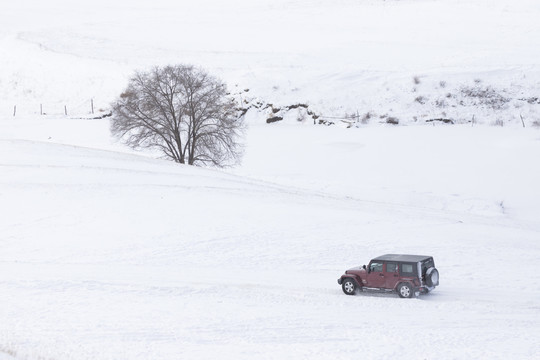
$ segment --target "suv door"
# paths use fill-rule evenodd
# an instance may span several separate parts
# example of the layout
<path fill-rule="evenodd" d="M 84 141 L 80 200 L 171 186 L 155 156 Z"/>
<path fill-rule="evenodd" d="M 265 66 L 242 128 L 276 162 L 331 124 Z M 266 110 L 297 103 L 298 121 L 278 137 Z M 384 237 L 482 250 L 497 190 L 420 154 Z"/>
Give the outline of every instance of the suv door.
<path fill-rule="evenodd" d="M 385 288 L 392 289 L 394 289 L 398 282 L 400 278 L 398 263 L 392 262 L 387 262 L 385 266 L 385 270 L 384 274 L 385 278 Z"/>
<path fill-rule="evenodd" d="M 368 267 L 368 273 L 366 277 L 367 279 L 367 286 L 375 288 L 383 288 L 385 285 L 385 278 L 383 270 L 383 261 L 371 261 Z"/>

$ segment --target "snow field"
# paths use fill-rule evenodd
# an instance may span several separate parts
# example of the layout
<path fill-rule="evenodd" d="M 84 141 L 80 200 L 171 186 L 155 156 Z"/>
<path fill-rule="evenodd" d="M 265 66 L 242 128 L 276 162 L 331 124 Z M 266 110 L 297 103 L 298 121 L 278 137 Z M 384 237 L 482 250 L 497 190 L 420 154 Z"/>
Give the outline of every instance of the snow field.
<path fill-rule="evenodd" d="M 47 119 L 47 131 L 32 133 L 36 121 L 30 118 L 19 122 L 2 119 L 1 158 L 2 169 L 0 226 L 2 230 L 0 262 L 0 346 L 20 359 L 221 358 L 356 358 L 360 356 L 452 359 L 457 358 L 529 359 L 537 353 L 539 277 L 534 274 L 539 251 L 537 171 L 524 170 L 532 182 L 524 181 L 519 192 L 506 179 L 494 176 L 492 186 L 471 196 L 478 187 L 464 185 L 484 180 L 498 169 L 525 169 L 513 165 L 517 157 L 525 164 L 539 151 L 538 132 L 529 129 L 485 128 L 480 133 L 467 127 L 378 129 L 368 128 L 355 130 L 253 125 L 248 132 L 246 161 L 235 173 L 186 167 L 124 151 L 102 132 L 108 120 Z M 410 301 L 393 294 L 363 294 L 352 297 L 344 296 L 336 280 L 346 268 L 366 263 L 372 257 L 389 252 L 428 253 L 435 257 L 442 284 L 431 294 Z M 454 133 L 464 154 L 509 152 L 462 181 L 464 168 L 475 166 L 479 155 L 461 156 L 455 171 L 445 171 L 455 153 L 452 146 L 439 146 L 428 156 L 422 144 L 445 144 Z M 80 125 L 86 127 L 85 146 L 77 146 Z M 508 212 L 501 212 L 496 203 L 501 196 L 508 200 Z M 381 151 L 389 141 L 401 156 Z M 364 166 L 334 167 L 337 157 L 344 164 L 360 163 Z M 280 146 L 272 146 L 274 137 L 280 137 Z M 462 204 L 471 202 L 477 206 L 468 208 Z M 304 146 L 292 147 L 293 139 Z M 425 187 L 429 196 L 417 192 Z M 368 160 L 377 153 L 379 161 Z"/>
<path fill-rule="evenodd" d="M 398 1 L 346 0 L 117 1 L 21 0 L 0 5 L 0 268 L 0 360 L 171 359 L 357 359 L 362 357 L 428 359 L 533 359 L 540 353 L 540 277 L 535 267 L 540 256 L 540 172 L 536 166 L 540 152 L 540 132 L 531 125 L 540 120 L 537 100 L 540 75 L 538 64 L 540 4 L 535 0 L 402 0 Z M 232 91 L 281 106 L 307 102 L 318 114 L 329 116 L 373 112 L 371 123 L 354 128 L 299 126 L 292 111 L 281 124 L 265 125 L 263 114 L 249 113 L 244 163 L 238 168 L 221 171 L 186 167 L 155 159 L 156 154 L 130 151 L 109 137 L 109 119 L 88 120 L 92 98 L 99 116 L 123 90 L 132 71 L 169 63 L 194 63 L 221 77 Z M 395 252 L 433 255 L 441 275 L 441 286 L 430 295 L 405 301 L 392 294 L 343 295 L 336 281 L 345 269 L 366 263 L 374 256 Z M 453 108 L 463 87 L 492 88 L 510 101 L 499 110 L 480 105 Z M 384 126 L 384 115 L 398 116 L 402 124 L 420 123 L 428 118 L 451 117 L 486 125 L 502 121 L 505 126 Z M 435 102 L 450 98 L 444 109 Z M 521 128 L 520 114 L 528 127 Z"/>

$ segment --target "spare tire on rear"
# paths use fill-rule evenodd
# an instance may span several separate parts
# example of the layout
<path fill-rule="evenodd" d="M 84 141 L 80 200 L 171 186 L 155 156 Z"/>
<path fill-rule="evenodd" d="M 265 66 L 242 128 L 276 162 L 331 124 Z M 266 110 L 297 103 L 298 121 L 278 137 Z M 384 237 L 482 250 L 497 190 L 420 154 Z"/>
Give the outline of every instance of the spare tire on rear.
<path fill-rule="evenodd" d="M 425 281 L 428 286 L 431 287 L 439 285 L 439 274 L 437 269 L 433 267 L 430 267 L 426 272 Z"/>

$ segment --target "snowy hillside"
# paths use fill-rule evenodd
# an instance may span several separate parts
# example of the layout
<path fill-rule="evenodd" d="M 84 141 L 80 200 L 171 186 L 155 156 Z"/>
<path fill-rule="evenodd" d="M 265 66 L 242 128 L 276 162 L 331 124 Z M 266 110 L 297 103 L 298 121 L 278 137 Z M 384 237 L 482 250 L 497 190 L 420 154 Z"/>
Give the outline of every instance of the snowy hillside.
<path fill-rule="evenodd" d="M 19 114 L 34 113 L 63 114 L 67 106 L 68 113 L 80 115 L 89 112 L 92 98 L 97 108 L 107 109 L 112 100 L 120 94 L 134 69 L 145 69 L 156 64 L 191 63 L 202 66 L 225 80 L 233 92 L 249 89 L 248 97 L 283 106 L 305 102 L 319 115 L 330 117 L 372 113 L 371 122 L 379 122 L 383 115 L 395 117 L 402 123 L 421 122 L 435 118 L 448 118 L 458 122 L 476 121 L 487 125 L 495 122 L 520 123 L 520 114 L 529 125 L 540 120 L 540 70 L 538 62 L 540 45 L 540 3 L 535 0 L 388 0 L 288 0 L 174 1 L 170 0 L 92 1 L 53 1 L 23 0 L 2 5 L 3 20 L 0 25 L 0 114 L 12 114 L 15 104 Z M 504 100 L 495 105 L 474 93 Z"/>

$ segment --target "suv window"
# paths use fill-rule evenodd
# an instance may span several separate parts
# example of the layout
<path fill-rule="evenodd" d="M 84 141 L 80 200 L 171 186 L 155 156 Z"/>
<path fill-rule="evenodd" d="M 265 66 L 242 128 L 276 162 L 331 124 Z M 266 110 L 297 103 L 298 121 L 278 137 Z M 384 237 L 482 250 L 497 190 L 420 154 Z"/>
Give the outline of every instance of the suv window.
<path fill-rule="evenodd" d="M 434 258 L 430 258 L 422 263 L 422 275 L 425 275 L 426 271 L 431 267 L 435 267 L 435 265 L 433 259 Z"/>
<path fill-rule="evenodd" d="M 390 273 L 396 272 L 398 267 L 397 263 L 387 263 L 386 266 L 386 271 L 388 272 L 392 272 Z"/>
<path fill-rule="evenodd" d="M 369 270 L 370 268 L 370 272 L 382 272 L 383 270 L 383 263 L 381 262 L 372 262 L 370 265 Z"/>
<path fill-rule="evenodd" d="M 401 272 L 405 274 L 414 274 L 414 268 L 413 264 L 401 264 Z"/>

